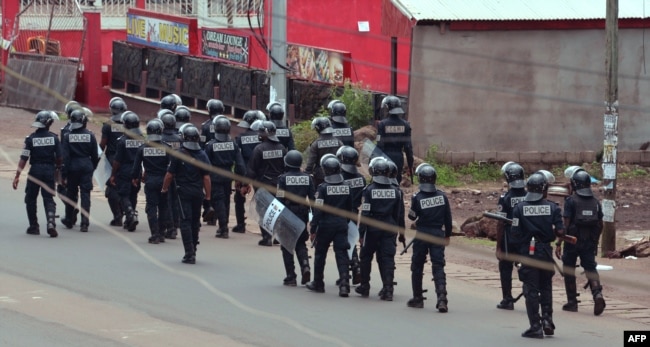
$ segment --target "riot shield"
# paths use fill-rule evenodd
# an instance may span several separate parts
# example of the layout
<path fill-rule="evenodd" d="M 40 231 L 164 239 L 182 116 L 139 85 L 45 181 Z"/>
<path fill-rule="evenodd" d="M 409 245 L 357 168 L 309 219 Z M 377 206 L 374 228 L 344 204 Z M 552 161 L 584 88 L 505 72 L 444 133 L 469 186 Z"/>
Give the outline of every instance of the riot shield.
<path fill-rule="evenodd" d="M 354 248 L 357 244 L 359 240 L 360 237 L 357 225 L 352 221 L 349 221 L 348 226 L 348 240 L 350 247 L 348 250 L 348 254 L 351 261 Z"/>
<path fill-rule="evenodd" d="M 255 209 L 258 214 L 258 223 L 263 229 L 273 235 L 287 251 L 293 254 L 298 239 L 304 230 L 306 225 L 303 221 L 287 208 L 264 188 L 259 188 L 254 195 Z"/>
<path fill-rule="evenodd" d="M 101 191 L 104 192 L 106 187 L 105 188 L 106 183 L 110 177 L 112 172 L 112 168 L 111 164 L 103 153 L 100 157 L 98 165 L 93 174 L 93 177 Z"/>

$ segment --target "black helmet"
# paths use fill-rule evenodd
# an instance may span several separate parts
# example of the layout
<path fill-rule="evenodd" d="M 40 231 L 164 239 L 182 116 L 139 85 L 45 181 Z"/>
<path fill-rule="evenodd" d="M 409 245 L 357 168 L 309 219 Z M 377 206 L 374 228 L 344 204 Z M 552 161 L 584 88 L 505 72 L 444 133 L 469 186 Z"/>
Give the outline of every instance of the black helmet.
<path fill-rule="evenodd" d="M 338 184 L 343 182 L 344 180 L 341 174 L 341 165 L 338 159 L 334 156 L 328 158 L 320 164 L 323 170 L 324 176 L 324 181 L 331 184 Z"/>
<path fill-rule="evenodd" d="M 167 114 L 174 115 L 174 112 L 168 109 L 160 109 L 156 114 L 158 119 L 162 119 L 163 116 Z"/>
<path fill-rule="evenodd" d="M 371 173 L 373 181 L 380 184 L 387 184 L 385 185 L 391 184 L 389 177 L 390 169 L 388 164 L 388 160 L 382 157 L 373 158 L 373 159 L 369 165 L 369 170 L 371 167 Z"/>
<path fill-rule="evenodd" d="M 199 143 L 200 141 L 200 133 L 198 129 L 194 125 L 187 123 L 187 126 L 183 126 L 182 133 L 183 140 L 182 145 L 184 147 L 191 150 L 200 150 L 201 148 Z"/>
<path fill-rule="evenodd" d="M 167 130 L 176 129 L 176 120 L 175 116 L 171 113 L 164 113 L 160 118 L 163 124 L 165 130 L 166 129 Z"/>
<path fill-rule="evenodd" d="M 44 110 L 40 111 L 35 115 L 35 119 L 33 123 L 32 122 L 32 127 L 39 128 L 44 128 L 49 129 L 49 128 L 52 124 L 55 118 L 58 118 L 58 116 L 55 117 L 55 112 L 47 110 Z"/>
<path fill-rule="evenodd" d="M 279 127 L 284 127 L 285 125 L 284 119 L 285 113 L 283 108 L 281 104 L 277 103 L 273 103 L 269 108 L 269 117 L 271 121 Z"/>
<path fill-rule="evenodd" d="M 173 96 L 176 101 L 176 105 L 178 106 L 182 106 L 183 105 L 182 100 L 180 96 L 176 94 L 171 94 L 169 95 Z"/>
<path fill-rule="evenodd" d="M 536 172 L 534 174 L 530 175 L 527 181 L 526 185 L 527 193 L 525 197 L 525 201 L 532 201 L 530 202 L 538 201 L 542 199 L 547 188 L 547 179 L 542 173 Z"/>
<path fill-rule="evenodd" d="M 371 177 L 372 176 L 373 176 L 374 171 L 373 170 L 374 166 L 377 162 L 382 160 L 386 160 L 386 158 L 382 157 L 374 157 L 370 159 L 368 166 L 368 171 Z"/>
<path fill-rule="evenodd" d="M 256 114 L 258 120 L 266 121 L 268 120 L 265 114 L 260 110 L 255 110 Z"/>
<path fill-rule="evenodd" d="M 182 106 L 178 106 L 174 112 L 174 115 L 176 119 L 176 126 L 179 127 L 182 125 L 186 123 L 190 123 L 191 119 L 191 114 L 190 110 L 186 107 L 181 105 Z"/>
<path fill-rule="evenodd" d="M 524 170 L 522 166 L 514 162 L 509 164 L 509 165 L 505 167 L 504 176 L 510 188 L 514 188 L 519 189 L 525 187 L 525 183 Z"/>
<path fill-rule="evenodd" d="M 593 193 L 591 187 L 591 177 L 585 170 L 580 170 L 575 172 L 571 178 L 571 183 L 577 195 L 584 197 L 592 197 Z"/>
<path fill-rule="evenodd" d="M 548 185 L 551 184 L 555 183 L 555 177 L 550 171 L 544 170 L 539 170 L 535 172 L 541 174 L 545 177 L 547 185 L 547 189 L 548 187 Z"/>
<path fill-rule="evenodd" d="M 389 115 L 395 115 L 404 114 L 404 112 L 401 106 L 401 100 L 395 96 L 390 95 L 385 97 L 382 101 L 381 106 L 382 109 L 386 109 Z"/>
<path fill-rule="evenodd" d="M 134 112 L 130 111 L 127 111 L 122 114 L 121 120 L 124 125 L 125 130 L 126 129 L 131 129 L 138 128 L 139 126 L 139 117 Z"/>
<path fill-rule="evenodd" d="M 416 171 L 418 176 L 419 186 L 420 191 L 432 193 L 436 191 L 435 185 L 437 180 L 437 173 L 434 167 L 429 164 L 424 164 L 420 165 Z"/>
<path fill-rule="evenodd" d="M 124 100 L 120 98 L 113 98 L 109 104 L 109 107 L 112 115 L 115 116 L 120 114 L 126 111 L 127 110 L 127 106 Z"/>
<path fill-rule="evenodd" d="M 83 112 L 86 114 L 86 117 L 91 118 L 95 115 L 94 114 L 88 107 L 82 107 Z"/>
<path fill-rule="evenodd" d="M 147 140 L 152 141 L 160 141 L 162 138 L 162 134 L 164 125 L 163 122 L 159 119 L 156 118 L 149 121 L 146 126 Z"/>
<path fill-rule="evenodd" d="M 215 132 L 215 138 L 220 141 L 226 141 L 229 139 L 229 135 L 231 127 L 230 121 L 227 117 L 223 116 L 224 117 L 216 117 L 213 121 L 214 128 Z"/>
<path fill-rule="evenodd" d="M 292 168 L 300 169 L 302 164 L 303 159 L 302 155 L 299 151 L 295 150 L 291 150 L 287 152 L 287 153 L 284 157 L 284 159 L 285 167 Z"/>
<path fill-rule="evenodd" d="M 347 124 L 346 114 L 347 112 L 345 104 L 341 102 L 339 102 L 332 105 L 330 114 L 332 121 L 339 123 Z"/>
<path fill-rule="evenodd" d="M 358 151 L 354 147 L 348 146 L 342 146 L 337 150 L 336 155 L 341 163 L 342 170 L 348 173 L 353 174 L 357 174 L 357 169 L 356 165 L 359 158 Z"/>
<path fill-rule="evenodd" d="M 343 102 L 337 99 L 333 99 L 335 100 L 332 100 L 328 103 L 327 108 L 330 113 L 332 112 L 332 108 L 334 104 Z"/>
<path fill-rule="evenodd" d="M 172 111 L 175 111 L 178 105 L 178 101 L 174 95 L 170 94 L 163 97 L 160 101 L 160 108 L 163 109 L 168 109 Z"/>
<path fill-rule="evenodd" d="M 331 126 L 331 123 L 329 119 L 325 117 L 317 117 L 312 121 L 311 126 L 311 128 L 315 130 L 320 134 L 330 134 L 335 132 Z"/>
<path fill-rule="evenodd" d="M 211 99 L 207 102 L 206 107 L 208 113 L 211 117 L 217 115 L 223 114 L 225 110 L 225 108 L 223 102 L 217 99 Z"/>
<path fill-rule="evenodd" d="M 399 182 L 397 182 L 398 168 L 396 164 L 392 160 L 388 160 L 387 162 L 389 169 L 389 173 L 388 177 L 390 180 L 391 184 L 399 185 Z"/>
<path fill-rule="evenodd" d="M 81 108 L 81 105 L 76 101 L 73 100 L 66 103 L 64 110 L 67 116 L 70 117 L 71 112 L 76 109 L 79 108 Z"/>
<path fill-rule="evenodd" d="M 335 155 L 331 153 L 326 153 L 320 158 L 319 165 L 322 166 L 327 159 L 332 157 L 336 158 L 336 155 Z M 340 163 L 340 160 L 339 161 Z"/>
<path fill-rule="evenodd" d="M 276 142 L 280 142 L 276 135 L 276 127 L 274 123 L 270 121 L 262 121 L 260 128 L 258 130 L 260 138 L 260 140 L 268 139 L 268 140 Z"/>
<path fill-rule="evenodd" d="M 74 130 L 77 129 L 85 127 L 87 123 L 87 118 L 86 114 L 83 109 L 79 108 L 73 110 L 70 115 L 70 129 Z"/>
<path fill-rule="evenodd" d="M 242 120 L 236 125 L 239 127 L 246 128 L 244 129 L 249 129 L 254 121 L 257 120 L 257 112 L 254 110 L 249 110 L 243 115 Z"/>

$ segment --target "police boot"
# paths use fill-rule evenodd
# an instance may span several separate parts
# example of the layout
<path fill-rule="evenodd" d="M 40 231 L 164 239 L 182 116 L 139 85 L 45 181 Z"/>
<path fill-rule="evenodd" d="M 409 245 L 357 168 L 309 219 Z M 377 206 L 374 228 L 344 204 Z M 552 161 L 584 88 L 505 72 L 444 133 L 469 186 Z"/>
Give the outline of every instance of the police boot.
<path fill-rule="evenodd" d="M 578 303 L 581 302 L 576 299 L 579 295 L 577 292 L 576 281 L 575 277 L 569 276 L 564 276 L 565 288 L 568 302 L 562 306 L 562 310 L 572 312 L 578 312 Z"/>
<path fill-rule="evenodd" d="M 238 224 L 232 228 L 232 232 L 241 233 L 245 233 L 246 229 L 246 226 L 243 222 L 242 224 Z"/>
<path fill-rule="evenodd" d="M 262 241 L 261 239 L 258 243 L 258 245 L 263 246 L 272 246 L 273 244 L 271 239 L 271 235 L 269 235 L 266 231 L 262 230 Z"/>
<path fill-rule="evenodd" d="M 215 237 L 219 238 L 228 239 L 229 237 L 229 232 L 227 228 L 218 228 Z"/>
<path fill-rule="evenodd" d="M 196 262 L 196 246 L 191 242 L 183 242 L 184 249 L 185 251 L 185 255 L 182 260 L 182 263 L 189 264 L 195 264 Z"/>
<path fill-rule="evenodd" d="M 40 233 L 39 227 L 40 229 L 40 227 L 38 223 L 36 222 L 30 222 L 30 226 L 27 228 L 26 233 L 30 235 L 39 235 Z"/>
<path fill-rule="evenodd" d="M 444 313 L 448 312 L 448 307 L 447 305 L 448 303 L 446 287 L 445 285 L 436 285 L 437 301 L 436 308 L 439 312 Z"/>
<path fill-rule="evenodd" d="M 552 319 L 552 313 L 553 311 L 551 306 L 542 306 L 541 310 L 542 310 L 541 324 L 542 324 L 543 331 L 545 335 L 554 335 L 554 332 L 555 326 Z"/>
<path fill-rule="evenodd" d="M 114 217 L 110 222 L 109 224 L 112 226 L 122 226 L 123 224 L 123 214 L 121 206 L 118 200 L 111 197 L 108 197 L 108 201 L 109 207 Z M 108 196 L 108 191 L 107 194 Z"/>
<path fill-rule="evenodd" d="M 407 302 L 407 306 L 413 308 L 424 308 L 423 303 L 425 299 L 423 296 L 422 281 L 422 274 L 416 274 L 412 273 L 411 277 L 413 294 L 413 298 Z"/>
<path fill-rule="evenodd" d="M 355 292 L 359 294 L 363 297 L 369 297 L 370 285 L 369 283 L 361 283 L 360 285 L 355 288 Z"/>
<path fill-rule="evenodd" d="M 126 216 L 127 214 L 126 221 L 124 227 L 130 232 L 132 232 L 136 230 L 136 226 L 138 225 L 138 218 L 137 211 L 136 211 L 131 208 L 130 207 L 127 211 Z"/>
<path fill-rule="evenodd" d="M 283 280 L 283 285 L 287 286 L 291 286 L 293 287 L 297 286 L 297 279 L 296 281 L 297 276 L 296 276 L 295 272 L 291 272 L 293 273 L 288 273 L 286 277 Z"/>
<path fill-rule="evenodd" d="M 55 220 L 56 216 L 54 212 L 52 211 L 48 211 L 47 214 L 47 231 L 48 235 L 52 238 L 58 237 L 58 233 L 56 229 L 56 224 Z"/>
<path fill-rule="evenodd" d="M 594 315 L 598 316 L 603 313 L 604 309 L 605 309 L 606 305 L 604 298 L 602 294 L 602 287 L 599 280 L 589 280 L 589 285 L 591 288 L 592 293 L 594 302 Z"/>
<path fill-rule="evenodd" d="M 311 279 L 311 275 L 308 257 L 306 253 L 303 255 L 299 255 L 301 259 L 300 261 L 301 267 L 301 284 L 304 285 L 308 283 Z"/>
<path fill-rule="evenodd" d="M 348 280 L 347 275 L 346 273 L 345 277 L 341 278 L 339 286 L 339 296 L 342 297 L 348 297 L 350 292 L 350 288 L 349 279 Z"/>
<path fill-rule="evenodd" d="M 173 225 L 173 221 L 167 228 L 165 234 L 165 238 L 168 239 L 176 239 L 177 237 L 177 230 Z"/>
<path fill-rule="evenodd" d="M 306 284 L 306 288 L 312 291 L 319 293 L 325 293 L 324 283 L 322 282 L 313 281 Z"/>
<path fill-rule="evenodd" d="M 514 300 L 512 296 L 511 289 L 511 284 L 507 283 L 507 281 L 503 281 L 501 282 L 502 290 L 502 297 L 503 297 L 502 301 L 498 304 L 495 306 L 499 309 L 512 310 L 514 310 Z"/>
<path fill-rule="evenodd" d="M 88 232 L 89 223 L 89 219 L 84 215 L 82 214 L 81 218 L 80 231 L 81 232 Z"/>
<path fill-rule="evenodd" d="M 393 301 L 393 291 L 394 289 L 392 284 L 388 284 L 383 286 L 380 297 L 380 300 L 387 301 Z"/>
<path fill-rule="evenodd" d="M 538 322 L 531 324 L 530 328 L 525 331 L 521 334 L 522 337 L 531 338 L 543 339 L 544 335 L 543 329 L 541 324 Z"/>
<path fill-rule="evenodd" d="M 352 260 L 351 264 L 352 280 L 352 284 L 355 285 L 361 283 L 361 270 L 358 258 Z"/>

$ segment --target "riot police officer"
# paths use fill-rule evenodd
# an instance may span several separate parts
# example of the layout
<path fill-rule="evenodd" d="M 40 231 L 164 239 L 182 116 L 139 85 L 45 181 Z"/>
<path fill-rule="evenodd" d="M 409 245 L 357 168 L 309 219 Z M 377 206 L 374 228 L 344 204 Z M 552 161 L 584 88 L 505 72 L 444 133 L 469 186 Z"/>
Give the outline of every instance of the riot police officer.
<path fill-rule="evenodd" d="M 316 186 L 320 185 L 324 179 L 323 169 L 320 166 L 320 162 L 323 156 L 327 154 L 336 154 L 337 150 L 344 144 L 339 139 L 333 136 L 334 131 L 328 118 L 324 117 L 316 117 L 311 124 L 312 129 L 318 132 L 319 137 L 309 145 L 307 161 L 305 169 L 305 173 L 313 175 Z"/>
<path fill-rule="evenodd" d="M 122 114 L 127 111 L 127 106 L 123 99 L 119 97 L 114 97 L 109 103 L 111 117 L 102 126 L 101 133 L 100 148 L 104 151 L 104 155 L 112 166 L 116 152 L 116 147 L 118 140 L 123 134 L 123 124 L 121 120 Z M 123 222 L 122 220 L 124 214 L 121 207 L 120 197 L 115 188 L 106 181 L 105 196 L 108 201 L 109 207 L 113 215 L 113 219 L 108 223 L 112 226 L 122 226 Z"/>
<path fill-rule="evenodd" d="M 594 315 L 600 315 L 604 311 L 606 304 L 602 294 L 602 288 L 597 270 L 595 257 L 602 228 L 603 213 L 601 204 L 593 195 L 591 188 L 591 177 L 585 170 L 578 170 L 571 176 L 571 185 L 573 189 L 573 194 L 565 198 L 563 217 L 564 224 L 567 225 L 567 234 L 577 237 L 576 245 L 566 243 L 562 254 L 562 240 L 557 240 L 556 245 L 556 256 L 562 259 L 564 267 L 564 281 L 568 302 L 561 308 L 566 311 L 577 312 L 578 306 L 575 271 L 577 258 L 580 257 L 580 264 L 584 269 L 588 280 L 588 284 L 591 289 L 594 302 Z"/>
<path fill-rule="evenodd" d="M 246 176 L 260 183 L 275 187 L 277 186 L 278 178 L 284 171 L 284 157 L 288 150 L 279 141 L 275 133 L 276 131 L 275 125 L 269 121 L 263 121 L 259 130 L 259 138 L 261 142 L 253 150 L 250 160 L 247 164 Z M 260 226 L 262 237 L 258 244 L 262 246 L 272 246 L 271 235 Z"/>
<path fill-rule="evenodd" d="M 214 138 L 215 130 L 213 122 L 215 117 L 224 113 L 225 109 L 223 102 L 217 99 L 209 99 L 206 105 L 206 108 L 208 112 L 209 119 L 202 123 L 201 128 L 201 145 L 205 145 L 206 143 L 210 141 Z"/>
<path fill-rule="evenodd" d="M 212 165 L 218 169 L 229 172 L 233 172 L 233 166 L 235 175 L 244 176 L 246 173 L 246 165 L 242 157 L 240 148 L 234 140 L 229 137 L 231 125 L 229 120 L 225 117 L 215 117 L 213 120 L 214 138 L 206 144 L 205 149 L 206 154 Z M 229 237 L 228 222 L 228 218 L 230 211 L 230 197 L 232 190 L 232 178 L 215 172 L 211 172 L 211 203 L 216 215 L 218 223 L 218 228 L 216 232 L 216 237 L 226 239 Z"/>
<path fill-rule="evenodd" d="M 132 180 L 132 172 L 133 166 L 138 149 L 144 142 L 139 126 L 139 117 L 134 112 L 128 111 L 122 114 L 122 120 L 124 127 L 124 133 L 120 138 L 116 147 L 116 153 L 112 167 L 112 174 L 110 180 L 110 184 L 117 189 L 120 199 L 122 210 L 126 215 L 125 223 L 123 227 L 131 232 L 135 231 L 138 221 L 136 206 L 138 193 L 140 189 L 140 184 L 134 186 Z"/>
<path fill-rule="evenodd" d="M 137 149 L 135 158 L 131 175 L 133 186 L 138 186 L 141 182 L 144 183 L 144 188 L 146 201 L 145 210 L 151 234 L 147 241 L 152 244 L 157 244 L 165 242 L 165 227 L 168 223 L 169 216 L 166 197 L 161 192 L 164 178 L 170 158 L 168 152 L 171 148 L 169 145 L 162 142 L 162 133 L 164 125 L 160 119 L 152 119 L 147 124 L 146 128 L 147 138 L 145 143 Z"/>
<path fill-rule="evenodd" d="M 496 256 L 498 260 L 498 264 L 502 293 L 502 301 L 496 307 L 500 309 L 510 310 L 514 310 L 514 299 L 512 295 L 512 273 L 514 266 L 514 257 L 517 253 L 517 245 L 510 234 L 511 225 L 505 223 L 497 228 L 496 245 Z M 523 167 L 517 163 L 511 162 L 503 166 L 503 174 L 508 184 L 508 191 L 500 197 L 497 203 L 497 212 L 507 218 L 512 220 L 512 212 L 515 205 L 523 200 L 526 194 L 524 177 L 525 175 Z"/>
<path fill-rule="evenodd" d="M 41 182 L 46 186 L 41 187 L 37 182 L 28 179 L 25 189 L 25 202 L 29 226 L 26 232 L 31 235 L 39 235 L 40 233 L 37 215 L 37 198 L 40 190 L 47 219 L 47 232 L 50 237 L 57 237 L 56 222 L 56 205 L 52 193 L 55 187 L 55 182 L 59 177 L 62 161 L 61 145 L 57 135 L 49 131 L 50 127 L 57 116 L 53 111 L 44 110 L 38 112 L 32 125 L 36 129 L 33 133 L 26 137 L 12 186 L 15 191 L 18 186 L 20 175 L 29 160 L 30 166 L 28 175 Z"/>
<path fill-rule="evenodd" d="M 60 130 L 60 141 L 63 141 L 65 134 L 69 133 L 71 124 L 70 118 L 72 111 L 83 108 L 77 101 L 72 100 L 67 103 L 64 108 L 64 111 L 68 118 L 68 122 Z M 68 203 L 66 202 L 67 198 L 67 191 L 66 187 L 62 184 L 57 184 L 57 194 L 62 200 L 66 209 Z M 72 221 L 72 225 L 76 224 L 78 209 L 75 208 L 75 212 Z M 63 172 L 63 166 L 61 170 Z"/>
<path fill-rule="evenodd" d="M 87 119 L 85 112 L 81 109 L 77 109 L 71 112 L 70 119 L 70 132 L 66 134 L 62 141 L 62 149 L 64 161 L 63 176 L 67 192 L 68 199 L 76 204 L 80 196 L 82 211 L 80 229 L 81 232 L 88 232 L 90 208 L 91 202 L 90 197 L 90 193 L 93 187 L 92 179 L 93 173 L 98 164 L 99 160 L 97 150 L 98 145 L 95 136 L 90 130 L 86 129 Z M 75 206 L 66 204 L 65 213 L 65 217 L 61 222 L 69 229 L 74 226 L 73 218 L 76 219 L 76 215 Z"/>
<path fill-rule="evenodd" d="M 334 136 L 340 139 L 344 145 L 354 147 L 354 132 L 353 128 L 349 126 L 346 116 L 347 112 L 346 106 L 343 102 L 339 101 L 333 103 L 330 108 L 330 119 L 332 127 L 334 130 Z"/>
<path fill-rule="evenodd" d="M 349 220 L 346 216 L 327 212 L 318 207 L 323 206 L 329 206 L 344 211 L 350 211 L 352 207 L 352 201 L 350 193 L 350 186 L 345 182 L 341 173 L 341 164 L 335 156 L 324 160 L 322 166 L 325 181 L 317 187 L 313 215 L 310 225 L 310 236 L 315 246 L 314 261 L 314 280 L 306 285 L 309 290 L 320 293 L 325 293 L 324 280 L 324 268 L 329 247 L 332 242 L 339 276 L 339 297 L 348 297 L 350 289 L 349 276 L 349 258 L 347 252 L 350 246 L 348 239 L 348 226 Z"/>
<path fill-rule="evenodd" d="M 175 179 L 177 185 L 178 195 L 180 201 L 181 221 L 180 226 L 185 254 L 182 260 L 184 264 L 196 264 L 196 253 L 199 235 L 201 208 L 203 200 L 210 200 L 211 184 L 209 171 L 192 164 L 192 162 L 199 162 L 210 166 L 210 162 L 200 145 L 200 132 L 195 126 L 189 125 L 183 128 L 183 140 L 182 147 L 177 151 L 185 157 L 183 158 L 172 157 L 163 182 L 162 193 L 166 195 L 171 184 Z"/>
<path fill-rule="evenodd" d="M 179 105 L 181 106 L 177 106 L 174 112 L 174 115 L 176 119 L 176 128 L 180 130 L 181 127 L 185 124 L 191 123 L 191 113 L 189 109 L 185 106 Z"/>
<path fill-rule="evenodd" d="M 174 94 L 170 94 L 161 98 L 160 103 L 160 109 L 167 109 L 173 112 L 175 112 L 175 111 L 177 107 L 178 106 L 182 105 Z"/>
<path fill-rule="evenodd" d="M 284 110 L 281 104 L 277 103 L 273 103 L 269 108 L 269 115 L 270 121 L 274 123 L 276 127 L 276 135 L 282 144 L 289 150 L 295 150 L 295 145 L 293 135 L 290 129 L 286 125 L 284 118 L 285 114 Z"/>
<path fill-rule="evenodd" d="M 526 310 L 530 325 L 529 329 L 522 333 L 522 337 L 533 338 L 542 338 L 546 335 L 553 335 L 555 327 L 552 318 L 552 279 L 554 272 L 552 265 L 552 248 L 550 243 L 554 241 L 556 236 L 564 236 L 564 227 L 559 206 L 553 202 L 544 199 L 548 185 L 546 177 L 540 173 L 534 173 L 528 179 L 526 185 L 527 193 L 524 200 L 514 206 L 511 233 L 515 239 L 521 240 L 519 254 L 525 257 L 549 264 L 550 269 L 533 266 L 528 261 L 523 261 L 519 271 L 519 278 L 523 283 L 523 291 L 526 302 Z M 540 305 L 542 314 L 540 317 Z"/>
<path fill-rule="evenodd" d="M 308 237 L 307 227 L 310 207 L 305 201 L 299 202 L 290 199 L 285 196 L 292 193 L 295 198 L 308 199 L 313 202 L 315 195 L 315 188 L 312 177 L 301 171 L 302 159 L 302 154 L 298 151 L 290 149 L 284 157 L 285 173 L 279 176 L 278 180 L 276 197 L 281 203 L 305 223 L 305 228 L 297 241 L 295 248 L 295 252 L 299 265 L 301 273 L 301 284 L 304 285 L 310 281 L 310 271 L 308 251 L 306 245 Z M 297 286 L 297 280 L 294 260 L 292 254 L 282 246 L 281 249 L 286 275 L 283 284 L 289 286 Z"/>
<path fill-rule="evenodd" d="M 400 99 L 394 96 L 387 96 L 382 101 L 382 109 L 388 112 L 389 116 L 378 124 L 377 131 L 377 149 L 386 155 L 396 164 L 399 170 L 396 180 L 401 183 L 403 164 L 404 164 L 403 153 L 406 154 L 407 164 L 410 172 L 412 173 L 414 159 L 411 138 L 411 128 L 409 122 L 401 118 L 404 113 L 402 108 Z"/>
<path fill-rule="evenodd" d="M 363 297 L 369 296 L 371 264 L 373 256 L 377 256 L 377 262 L 381 265 L 380 270 L 383 287 L 379 299 L 386 301 L 393 301 L 393 284 L 395 264 L 394 259 L 396 251 L 396 230 L 388 230 L 367 224 L 364 219 L 369 218 L 393 226 L 398 226 L 402 201 L 399 189 L 391 185 L 389 177 L 389 168 L 387 160 L 382 158 L 373 162 L 371 171 L 373 182 L 363 190 L 361 206 L 361 214 L 362 218 L 359 231 L 362 242 L 360 253 L 361 284 L 354 290 Z"/>
<path fill-rule="evenodd" d="M 169 192 L 166 196 L 170 219 L 168 218 L 165 227 L 165 238 L 170 239 L 176 239 L 179 227 L 180 227 L 180 209 L 176 186 L 172 180 L 172 182 L 169 187 Z M 170 146 L 174 150 L 181 148 L 181 137 L 176 126 L 176 119 L 172 111 L 165 109 L 158 112 L 159 117 L 163 123 L 164 127 L 162 135 L 162 141 Z"/>

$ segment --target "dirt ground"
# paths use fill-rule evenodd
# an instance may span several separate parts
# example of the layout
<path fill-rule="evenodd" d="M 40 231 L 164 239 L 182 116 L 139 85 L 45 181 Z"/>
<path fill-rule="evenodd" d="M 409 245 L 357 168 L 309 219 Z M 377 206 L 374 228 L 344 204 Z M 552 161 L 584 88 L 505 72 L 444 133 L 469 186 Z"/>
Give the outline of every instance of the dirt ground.
<path fill-rule="evenodd" d="M 647 204 L 650 202 L 650 174 L 643 177 L 631 179 L 619 178 L 617 185 L 617 201 L 618 207 L 616 211 L 617 249 L 638 238 L 650 235 L 650 230 Z M 650 299 L 648 285 L 650 283 L 649 258 L 640 258 L 635 260 L 597 258 L 598 263 L 613 266 L 614 270 L 601 272 L 606 297 L 650 307 Z M 8 180 L 13 178 L 24 137 L 34 130 L 30 127 L 35 113 L 26 110 L 9 108 L 0 108 L 0 149 L 2 153 L 0 163 L 0 176 Z M 458 227 L 468 218 L 494 208 L 500 195 L 506 190 L 504 182 L 487 182 L 489 183 L 469 184 L 456 188 L 438 187 L 447 193 L 452 203 L 452 213 L 454 220 L 454 225 Z M 452 243 L 446 253 L 448 262 L 497 272 L 497 262 L 494 256 L 494 243 L 486 240 L 471 240 L 462 236 L 452 237 Z M 96 115 L 88 127 L 96 134 L 99 141 L 101 135 L 100 126 L 103 116 Z M 414 187 L 403 187 L 407 210 Z M 64 122 L 55 122 L 51 130 L 58 133 Z M 556 285 L 562 285 L 560 276 L 555 276 Z M 601 191 L 597 185 L 594 190 L 600 197 Z M 555 202 L 562 203 L 562 198 L 554 197 Z M 628 171 L 633 168 L 623 167 L 619 171 Z M 583 295 L 583 300 L 589 299 Z"/>

